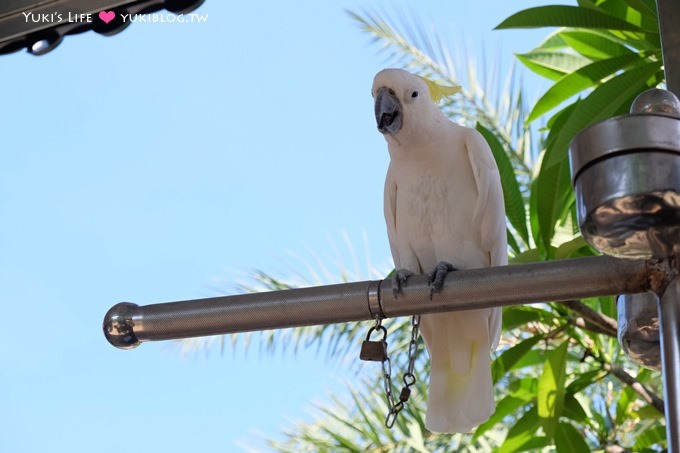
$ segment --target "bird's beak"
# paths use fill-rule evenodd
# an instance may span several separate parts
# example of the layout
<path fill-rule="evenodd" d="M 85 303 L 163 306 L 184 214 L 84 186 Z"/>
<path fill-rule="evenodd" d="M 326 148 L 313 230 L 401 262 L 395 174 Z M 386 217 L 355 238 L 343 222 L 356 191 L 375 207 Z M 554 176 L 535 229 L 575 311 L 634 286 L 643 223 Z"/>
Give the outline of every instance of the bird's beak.
<path fill-rule="evenodd" d="M 390 90 L 386 87 L 382 87 L 377 90 L 375 101 L 375 114 L 378 130 L 384 134 L 392 134 L 398 132 L 402 126 L 402 122 L 403 112 L 401 103 L 395 94 L 390 93 Z"/>

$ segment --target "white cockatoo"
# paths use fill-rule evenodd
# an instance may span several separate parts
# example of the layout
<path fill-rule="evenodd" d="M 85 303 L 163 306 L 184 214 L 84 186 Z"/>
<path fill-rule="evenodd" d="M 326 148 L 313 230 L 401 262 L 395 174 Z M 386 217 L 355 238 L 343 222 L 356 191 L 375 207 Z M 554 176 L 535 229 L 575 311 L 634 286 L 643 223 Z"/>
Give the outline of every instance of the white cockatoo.
<path fill-rule="evenodd" d="M 444 87 L 400 69 L 384 69 L 375 76 L 372 89 L 377 127 L 387 141 L 390 159 L 385 185 L 384 210 L 390 246 L 396 270 L 394 282 L 395 295 L 410 275 L 428 273 L 432 295 L 441 289 L 447 273 L 457 269 L 480 268 L 507 264 L 507 241 L 503 195 L 498 168 L 488 144 L 478 131 L 450 122 L 437 105 L 439 98 L 457 91 L 460 87 Z M 432 431 L 445 433 L 466 432 L 488 419 L 495 409 L 490 353 L 498 345 L 501 329 L 501 308 L 494 308 L 425 315 L 421 318 L 421 330 L 431 361 L 426 427 Z"/>

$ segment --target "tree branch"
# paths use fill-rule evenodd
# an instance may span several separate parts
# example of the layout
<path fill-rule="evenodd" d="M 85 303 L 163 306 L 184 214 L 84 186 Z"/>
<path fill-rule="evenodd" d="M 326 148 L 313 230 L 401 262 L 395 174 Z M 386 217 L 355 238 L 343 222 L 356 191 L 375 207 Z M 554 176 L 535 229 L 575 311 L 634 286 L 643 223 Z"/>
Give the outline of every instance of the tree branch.
<path fill-rule="evenodd" d="M 662 414 L 664 414 L 664 401 L 648 389 L 636 379 L 620 367 L 607 363 L 602 363 L 604 369 L 614 375 L 618 379 L 630 387 L 649 404 Z"/>
<path fill-rule="evenodd" d="M 572 322 L 577 326 L 594 332 L 601 333 L 616 338 L 617 334 L 618 324 L 616 320 L 593 309 L 578 300 L 571 300 L 562 303 L 568 308 L 581 316 Z M 662 414 L 664 414 L 664 401 L 635 378 L 629 374 L 622 368 L 607 362 L 602 358 L 595 357 L 591 354 L 600 363 L 604 370 L 610 373 L 620 381 L 634 390 L 642 399 L 653 407 Z"/>
<path fill-rule="evenodd" d="M 583 303 L 577 300 L 570 300 L 561 303 L 566 306 L 566 307 L 582 316 L 582 323 L 579 323 L 579 319 L 576 320 L 576 325 L 580 327 L 610 336 L 616 338 L 617 334 L 618 324 L 616 320 L 595 310 L 592 309 Z"/>
<path fill-rule="evenodd" d="M 581 329 L 596 333 L 601 334 L 612 337 L 616 337 L 616 335 L 612 335 L 611 329 L 604 329 L 597 325 L 590 322 L 582 317 L 575 317 L 577 318 L 570 319 L 569 323 Z"/>

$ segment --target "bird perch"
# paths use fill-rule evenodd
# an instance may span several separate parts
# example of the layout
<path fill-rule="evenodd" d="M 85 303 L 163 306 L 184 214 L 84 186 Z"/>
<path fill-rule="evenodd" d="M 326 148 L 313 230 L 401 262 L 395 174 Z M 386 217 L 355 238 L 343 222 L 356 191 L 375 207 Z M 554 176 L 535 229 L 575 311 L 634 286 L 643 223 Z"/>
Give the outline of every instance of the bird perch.
<path fill-rule="evenodd" d="M 387 318 L 410 315 L 514 305 L 546 301 L 567 301 L 582 298 L 622 294 L 630 294 L 658 289 L 660 282 L 666 281 L 668 271 L 664 261 L 624 260 L 603 256 L 458 271 L 447 276 L 443 289 L 430 299 L 427 278 L 423 276 L 412 276 L 396 298 L 393 293 L 391 279 L 331 285 L 249 294 L 227 296 L 139 306 L 126 302 L 115 305 L 106 314 L 103 325 L 105 336 L 112 345 L 124 349 L 134 348 L 143 342 L 312 325 Z"/>

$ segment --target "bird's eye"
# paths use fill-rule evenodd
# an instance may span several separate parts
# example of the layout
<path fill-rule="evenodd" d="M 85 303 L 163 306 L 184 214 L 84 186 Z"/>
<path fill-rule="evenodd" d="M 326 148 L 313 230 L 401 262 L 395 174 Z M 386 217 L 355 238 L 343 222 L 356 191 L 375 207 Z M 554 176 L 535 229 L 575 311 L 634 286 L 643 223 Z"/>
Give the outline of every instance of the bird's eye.
<path fill-rule="evenodd" d="M 419 93 L 417 92 L 419 91 L 413 91 L 411 95 L 412 98 L 417 98 Z"/>
<path fill-rule="evenodd" d="M 388 88 L 388 93 L 393 96 L 395 95 L 395 91 L 394 90 L 390 88 L 389 90 Z"/>

